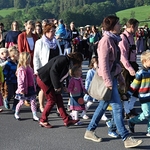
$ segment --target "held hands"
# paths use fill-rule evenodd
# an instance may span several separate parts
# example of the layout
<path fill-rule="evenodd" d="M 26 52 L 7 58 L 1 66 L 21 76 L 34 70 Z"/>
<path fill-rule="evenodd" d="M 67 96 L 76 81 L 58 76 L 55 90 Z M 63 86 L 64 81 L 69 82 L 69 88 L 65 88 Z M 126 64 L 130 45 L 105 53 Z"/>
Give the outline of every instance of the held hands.
<path fill-rule="evenodd" d="M 60 92 L 61 90 L 61 88 L 59 88 L 54 90 L 57 92 Z"/>
<path fill-rule="evenodd" d="M 129 72 L 131 76 L 135 76 L 135 71 L 133 70 Z"/>
<path fill-rule="evenodd" d="M 112 90 L 112 86 L 109 86 L 108 89 Z"/>

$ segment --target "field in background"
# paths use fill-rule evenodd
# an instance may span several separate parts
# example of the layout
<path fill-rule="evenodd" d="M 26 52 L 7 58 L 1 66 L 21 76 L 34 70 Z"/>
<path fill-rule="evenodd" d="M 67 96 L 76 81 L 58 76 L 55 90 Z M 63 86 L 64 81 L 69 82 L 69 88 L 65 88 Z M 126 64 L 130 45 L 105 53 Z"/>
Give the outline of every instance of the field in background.
<path fill-rule="evenodd" d="M 150 27 L 150 4 L 149 6 L 145 6 L 137 7 L 133 8 L 120 11 L 116 12 L 116 14 L 120 19 L 121 21 L 123 18 L 127 18 L 127 19 L 131 18 L 135 18 L 140 21 L 140 25 L 145 25 L 147 23 Z"/>
<path fill-rule="evenodd" d="M 7 8 L 9 9 L 4 9 L 0 10 L 0 16 L 5 17 L 5 16 L 10 14 L 15 11 L 18 11 L 20 9 L 11 8 Z"/>

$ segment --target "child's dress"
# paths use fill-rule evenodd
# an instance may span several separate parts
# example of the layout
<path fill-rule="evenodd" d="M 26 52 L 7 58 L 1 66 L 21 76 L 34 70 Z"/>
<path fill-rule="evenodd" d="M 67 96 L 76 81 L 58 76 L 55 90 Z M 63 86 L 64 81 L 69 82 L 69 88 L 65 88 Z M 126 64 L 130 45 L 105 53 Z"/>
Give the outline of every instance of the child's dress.
<path fill-rule="evenodd" d="M 84 99 L 83 101 L 84 92 L 86 92 L 85 88 L 84 87 L 83 82 L 81 77 L 79 78 L 72 77 L 69 82 L 68 89 L 68 90 L 70 93 L 70 110 L 74 110 L 78 111 L 79 110 L 85 110 Z"/>

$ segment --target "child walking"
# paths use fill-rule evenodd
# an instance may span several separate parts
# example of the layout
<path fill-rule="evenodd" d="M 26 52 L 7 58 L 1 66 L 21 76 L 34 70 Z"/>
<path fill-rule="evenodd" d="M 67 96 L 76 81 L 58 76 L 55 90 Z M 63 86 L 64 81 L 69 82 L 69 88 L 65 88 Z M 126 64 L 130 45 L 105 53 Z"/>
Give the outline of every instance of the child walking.
<path fill-rule="evenodd" d="M 26 52 L 21 52 L 19 56 L 19 60 L 17 68 L 17 73 L 16 71 L 18 87 L 16 91 L 16 96 L 14 97 L 18 100 L 19 100 L 18 104 L 17 104 L 14 116 L 17 120 L 20 120 L 19 113 L 20 110 L 22 105 L 23 105 L 25 100 L 30 100 L 31 106 L 31 110 L 33 115 L 33 119 L 34 121 L 38 121 L 39 119 L 36 114 L 37 110 L 36 109 L 36 90 L 34 80 L 34 72 L 32 68 L 31 69 L 30 64 L 31 58 L 30 53 Z"/>
<path fill-rule="evenodd" d="M 138 95 L 140 103 L 141 103 L 141 107 L 142 111 L 139 115 L 132 118 L 128 121 L 129 128 L 132 133 L 134 133 L 134 128 L 135 124 L 142 122 L 143 120 L 147 120 L 147 132 L 149 132 L 145 135 L 150 137 L 150 50 L 147 50 L 141 54 L 141 57 L 142 69 L 141 69 L 136 73 L 135 78 L 131 84 L 130 87 L 130 91 L 128 92 L 130 95 L 130 96 L 134 94 L 134 92 L 138 91 L 139 95 Z"/>
<path fill-rule="evenodd" d="M 3 72 L 6 83 L 8 91 L 8 93 L 7 97 L 4 101 L 4 106 L 5 104 L 6 109 L 10 109 L 10 104 L 9 104 L 11 99 L 13 99 L 13 102 L 12 111 L 15 111 L 16 106 L 18 102 L 14 97 L 15 96 L 15 92 L 17 88 L 17 81 L 16 72 L 18 61 L 19 53 L 17 47 L 13 46 L 9 48 L 9 57 L 8 61 L 5 66 L 3 70 Z"/>
<path fill-rule="evenodd" d="M 1 88 L 3 81 L 4 83 L 4 78 L 2 68 L 0 65 L 0 88 Z M 0 106 L 3 106 L 3 98 L 1 92 L 0 93 Z M 0 112 L 2 112 L 4 110 L 0 108 Z"/>
<path fill-rule="evenodd" d="M 95 73 L 96 69 L 98 66 L 98 57 L 94 56 L 94 58 L 93 56 L 90 62 L 89 69 L 86 76 L 85 84 L 85 88 L 87 91 L 89 87 Z M 90 95 L 85 94 L 84 98 L 84 102 L 85 101 L 87 102 L 85 106 L 85 111 L 84 109 L 81 115 L 82 118 L 85 119 L 89 119 L 89 118 L 86 113 L 87 111 L 93 103 L 95 101 L 94 97 L 93 99 Z M 101 119 L 101 120 L 105 121 L 108 120 L 108 119 L 105 114 L 104 114 Z"/>
<path fill-rule="evenodd" d="M 0 66 L 2 67 L 2 71 L 3 70 L 5 66 L 8 61 L 8 57 L 9 53 L 8 55 L 8 49 L 6 48 L 0 48 Z M 8 108 L 7 102 L 8 103 L 7 101 L 8 93 L 6 81 L 5 79 L 4 81 L 1 85 L 0 88 L 3 99 L 4 105 L 7 110 Z"/>
<path fill-rule="evenodd" d="M 70 92 L 70 110 L 72 110 L 71 114 L 69 115 L 71 115 L 73 120 L 78 120 L 79 112 L 79 111 L 84 110 L 85 110 L 85 107 L 83 97 L 84 93 L 88 94 L 87 93 L 87 92 L 83 84 L 82 77 L 81 79 L 82 74 L 82 70 L 81 66 L 74 66 L 70 71 L 71 78 L 69 82 L 68 89 L 69 94 Z M 79 125 L 82 124 L 80 121 L 75 124 L 75 125 Z"/>

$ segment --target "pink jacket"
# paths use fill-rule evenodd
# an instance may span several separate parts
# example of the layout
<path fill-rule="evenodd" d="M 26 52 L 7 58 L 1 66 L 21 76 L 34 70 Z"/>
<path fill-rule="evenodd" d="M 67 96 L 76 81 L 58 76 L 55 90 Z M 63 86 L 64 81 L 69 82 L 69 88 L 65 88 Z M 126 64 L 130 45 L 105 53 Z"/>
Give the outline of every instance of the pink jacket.
<path fill-rule="evenodd" d="M 135 49 L 132 53 L 131 51 L 130 60 L 128 60 L 129 52 L 129 44 L 126 38 L 122 33 L 121 35 L 122 41 L 119 42 L 119 46 L 121 51 L 121 61 L 123 65 L 129 72 L 134 71 L 134 70 L 130 64 L 129 61 L 136 62 L 136 51 Z M 135 44 L 134 38 L 133 34 L 129 33 L 125 30 L 123 33 L 126 35 L 129 40 L 131 45 Z"/>
<path fill-rule="evenodd" d="M 111 74 L 110 74 L 113 64 L 113 63 L 116 59 L 117 55 L 117 47 L 112 38 L 105 34 L 104 35 L 100 41 L 98 45 L 98 50 L 97 48 L 98 56 L 99 66 L 98 70 L 98 74 L 100 77 L 101 75 L 105 82 L 105 85 L 108 87 L 113 85 L 113 80 L 112 82 Z M 121 74 L 122 69 L 120 65 L 118 63 L 116 67 L 115 74 L 113 75 L 119 75 L 118 78 L 120 83 L 124 83 L 124 79 Z"/>
<path fill-rule="evenodd" d="M 17 79 L 18 87 L 16 91 L 17 94 L 21 93 L 26 94 L 27 94 L 28 90 L 29 85 L 30 86 L 34 86 L 35 88 L 34 79 L 33 70 L 32 68 L 28 66 L 27 68 L 21 67 L 20 66 L 17 70 Z"/>

